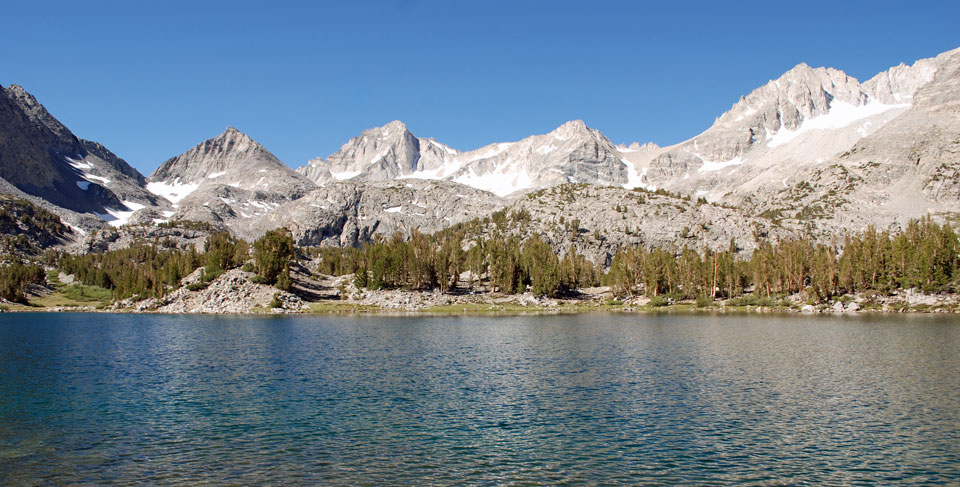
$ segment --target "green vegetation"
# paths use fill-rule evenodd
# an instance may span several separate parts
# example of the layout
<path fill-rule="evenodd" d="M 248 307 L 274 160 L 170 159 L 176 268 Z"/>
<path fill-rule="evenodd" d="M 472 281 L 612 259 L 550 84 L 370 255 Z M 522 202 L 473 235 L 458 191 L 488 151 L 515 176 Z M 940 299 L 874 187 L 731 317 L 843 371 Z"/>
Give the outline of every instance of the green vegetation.
<path fill-rule="evenodd" d="M 253 254 L 257 273 L 257 282 L 274 285 L 280 290 L 289 290 L 291 285 L 290 278 L 290 261 L 296 256 L 294 242 L 288 230 L 283 228 L 267 232 L 263 237 L 255 241 L 253 246 L 254 250 Z"/>
<path fill-rule="evenodd" d="M 126 249 L 80 256 L 51 252 L 30 263 L 10 256 L 0 268 L 0 298 L 25 304 L 28 286 L 46 283 L 58 286 L 57 271 L 75 275 L 79 285 L 60 288 L 55 294 L 36 301 L 47 305 L 105 302 L 113 299 L 158 297 L 179 286 L 181 279 L 201 267 L 202 278 L 188 289 L 199 290 L 225 271 L 241 267 L 257 274 L 253 280 L 287 290 L 291 288 L 291 268 L 300 253 L 319 258 L 318 270 L 323 274 L 352 275 L 358 288 L 458 292 L 457 286 L 513 294 L 526 293 L 555 298 L 574 295 L 578 289 L 607 284 L 615 294 L 605 307 L 618 308 L 628 297 L 647 296 L 651 310 L 681 303 L 692 308 L 711 308 L 721 299 L 730 307 L 797 307 L 785 297 L 803 292 L 802 304 L 838 300 L 854 292 L 877 296 L 912 287 L 927 292 L 957 292 L 960 287 L 960 239 L 950 224 L 940 225 L 927 218 L 909 223 L 902 232 L 894 233 L 871 228 L 828 245 L 801 236 L 770 243 L 760 232 L 755 235 L 757 247 L 748 259 L 737 258 L 740 250 L 732 239 L 725 250 L 697 249 L 685 246 L 649 250 L 640 246 L 623 249 L 612 256 L 608 270 L 582 257 L 576 249 L 588 239 L 603 240 L 605 235 L 581 236 L 581 240 L 561 254 L 541 234 L 521 239 L 521 229 L 531 224 L 533 217 L 526 210 L 502 211 L 428 235 L 412 230 L 409 235 L 380 236 L 359 248 L 297 248 L 287 229 L 272 230 L 251 244 L 223 232 L 210 234 L 201 253 L 191 246 L 183 249 L 164 241 L 141 242 Z M 511 305 L 477 304 L 436 308 L 438 312 L 455 312 L 476 306 L 480 310 L 502 311 Z M 312 311 L 360 311 L 353 304 L 332 302 L 315 305 Z M 577 219 L 561 220 L 570 231 L 581 232 Z M 47 273 L 41 263 L 58 270 Z M 698 230 L 685 229 L 682 234 L 691 234 Z"/>
<path fill-rule="evenodd" d="M 186 250 L 165 249 L 158 243 L 139 243 L 126 249 L 81 255 L 61 254 L 57 267 L 66 274 L 73 274 L 79 282 L 111 290 L 114 299 L 122 299 L 136 296 L 142 299 L 161 296 L 171 289 L 178 287 L 181 279 L 205 263 L 205 255 L 197 252 L 193 246 Z"/>
<path fill-rule="evenodd" d="M 53 293 L 36 299 L 32 299 L 30 304 L 43 307 L 70 306 L 95 306 L 99 307 L 107 304 L 112 301 L 113 294 L 111 290 L 95 286 L 90 286 L 79 284 L 72 284 L 67 286 L 62 287 Z"/>
<path fill-rule="evenodd" d="M 887 293 L 899 289 L 918 288 L 925 292 L 957 292 L 960 276 L 960 242 L 957 234 L 949 224 L 941 226 L 927 219 L 911 222 L 903 232 L 894 235 L 871 227 L 858 236 L 846 236 L 840 253 L 837 245 L 825 245 L 803 238 L 784 240 L 775 245 L 762 240 L 749 260 L 737 260 L 734 241 L 728 250 L 717 252 L 706 250 L 699 252 L 686 248 L 676 251 L 657 249 L 650 251 L 642 248 L 628 249 L 617 253 L 605 280 L 618 296 L 642 294 L 652 298 L 666 295 L 680 299 L 719 298 L 734 298 L 728 304 L 739 306 L 778 306 L 775 297 L 806 291 L 821 301 L 845 294 L 872 290 Z M 755 292 L 745 295 L 745 291 L 752 288 Z"/>
<path fill-rule="evenodd" d="M 249 245 L 246 241 L 232 237 L 228 232 L 216 232 L 207 237 L 204 248 L 204 260 L 205 264 L 203 281 L 208 282 L 218 278 L 224 271 L 243 265 L 249 256 Z"/>
<path fill-rule="evenodd" d="M 18 198 L 5 194 L 0 194 L 0 253 L 15 253 L 29 255 L 39 255 L 42 247 L 58 243 L 69 230 L 61 221 L 60 217 L 24 199 Z"/>
<path fill-rule="evenodd" d="M 126 249 L 82 255 L 57 254 L 53 260 L 62 272 L 75 275 L 78 281 L 88 285 L 108 289 L 114 299 L 159 297 L 178 287 L 182 278 L 202 267 L 202 277 L 200 282 L 189 285 L 188 289 L 195 291 L 205 288 L 209 282 L 220 276 L 225 271 L 249 264 L 250 244 L 225 232 L 216 232 L 208 236 L 202 254 L 192 246 L 185 249 L 179 249 L 163 242 L 139 243 Z M 254 243 L 254 264 L 260 282 L 276 285 L 279 289 L 289 289 L 289 262 L 295 256 L 292 238 L 286 230 L 276 230 L 268 233 Z"/>
<path fill-rule="evenodd" d="M 25 293 L 28 287 L 33 284 L 42 284 L 46 278 L 46 274 L 42 266 L 31 264 L 26 264 L 17 259 L 11 261 L 0 267 L 0 299 L 25 304 L 27 301 Z"/>
<path fill-rule="evenodd" d="M 354 273 L 356 287 L 371 289 L 437 290 L 448 293 L 457 285 L 460 274 L 469 271 L 474 280 L 471 285 L 478 284 L 479 276 L 488 276 L 487 283 L 491 289 L 509 294 L 524 292 L 528 289 L 538 295 L 554 297 L 582 286 L 591 286 L 599 283 L 600 270 L 572 249 L 561 259 L 553 251 L 551 247 L 537 235 L 522 243 L 518 237 L 496 232 L 491 238 L 466 241 L 464 226 L 428 235 L 413 231 L 408 240 L 398 233 L 389 239 L 377 238 L 374 242 L 359 249 L 322 249 L 320 269 L 340 275 Z M 491 217 L 502 226 L 507 226 L 507 215 L 500 213 Z M 525 217 L 519 213 L 509 218 L 522 221 Z"/>

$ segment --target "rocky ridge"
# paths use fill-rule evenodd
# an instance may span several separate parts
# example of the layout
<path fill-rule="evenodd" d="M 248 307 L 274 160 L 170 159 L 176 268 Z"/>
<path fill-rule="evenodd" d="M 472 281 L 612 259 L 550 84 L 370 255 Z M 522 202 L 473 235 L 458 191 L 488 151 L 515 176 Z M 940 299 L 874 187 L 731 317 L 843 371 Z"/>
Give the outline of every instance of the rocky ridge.
<path fill-rule="evenodd" d="M 571 248 L 596 264 L 607 265 L 618 250 L 641 245 L 649 249 L 659 248 L 681 250 L 686 247 L 699 251 L 706 247 L 715 250 L 727 250 L 733 241 L 742 256 L 749 256 L 761 238 L 774 241 L 794 235 L 791 231 L 771 223 L 768 219 L 747 216 L 739 210 L 675 195 L 652 192 L 640 189 L 630 190 L 614 187 L 601 187 L 584 184 L 566 184 L 528 193 L 504 209 L 499 216 L 482 219 L 472 232 L 477 236 L 488 237 L 497 231 L 523 239 L 538 235 L 561 256 L 566 255 Z"/>
<path fill-rule="evenodd" d="M 142 206 L 155 204 L 157 198 L 142 188 L 136 170 L 100 144 L 78 138 L 57 120 L 30 94 L 17 84 L 0 88 L 0 178 L 23 193 L 45 200 L 58 207 L 74 212 L 100 215 L 102 221 L 121 222 L 123 217 Z M 87 230 L 100 225 L 86 226 L 88 222 L 77 218 L 75 223 L 85 225 Z"/>
<path fill-rule="evenodd" d="M 452 181 L 505 196 L 518 192 L 571 182 L 582 182 L 600 185 L 622 185 L 628 182 L 628 169 L 620 159 L 615 145 L 598 131 L 589 128 L 579 119 L 564 124 L 548 134 L 532 136 L 517 142 L 491 144 L 472 151 L 460 152 L 432 139 L 417 138 L 399 121 L 365 131 L 362 136 L 350 140 L 342 149 L 325 160 L 315 159 L 297 170 L 321 185 L 336 179 L 356 182 L 411 178 Z"/>
<path fill-rule="evenodd" d="M 957 200 L 947 187 L 956 160 L 949 147 L 957 135 L 955 102 L 958 95 L 949 84 L 958 77 L 956 66 L 960 48 L 932 58 L 890 68 L 862 84 L 837 70 L 800 65 L 741 99 L 707 131 L 683 143 L 656 151 L 625 150 L 625 156 L 641 175 L 641 183 L 647 188 L 662 188 L 742 206 L 755 213 L 791 219 L 798 224 L 810 224 L 823 236 L 871 225 L 891 226 L 930 212 L 950 212 Z M 915 183 L 901 177 L 924 150 L 931 155 L 928 173 Z M 897 195 L 910 195 L 911 204 L 899 204 Z"/>
<path fill-rule="evenodd" d="M 0 189 L 55 211 L 78 233 L 129 223 L 150 225 L 169 220 L 199 220 L 252 240 L 277 225 L 290 228 L 303 245 L 356 245 L 377 235 L 418 230 L 428 232 L 483 216 L 523 200 L 522 194 L 571 183 L 670 191 L 743 209 L 741 213 L 780 230 L 812 232 L 825 239 L 872 224 L 894 228 L 909 218 L 930 214 L 946 219 L 955 216 L 960 195 L 960 108 L 960 48 L 932 58 L 895 66 L 862 83 L 839 70 L 799 65 L 741 98 L 705 132 L 680 144 L 662 148 L 653 144 L 617 146 L 579 120 L 566 123 L 550 133 L 462 152 L 432 139 L 416 137 L 398 120 L 362 133 L 326 159 L 315 159 L 296 173 L 250 137 L 233 128 L 164 163 L 147 179 L 102 145 L 77 138 L 28 93 L 15 84 L 2 89 L 0 111 Z M 569 212 L 596 223 L 596 231 L 620 233 L 606 241 L 667 242 L 678 234 L 648 225 L 637 239 L 630 217 L 614 209 L 627 201 L 603 188 L 596 190 L 608 200 L 581 195 L 584 203 Z M 692 230 L 723 216 L 690 211 L 671 217 Z M 734 221 L 735 231 L 710 233 L 706 239 L 713 243 L 746 235 Z M 523 207 L 544 221 L 559 209 Z M 659 222 L 654 205 L 634 216 Z"/>
<path fill-rule="evenodd" d="M 452 182 L 405 179 L 397 181 L 378 181 L 365 183 L 341 182 L 329 183 L 297 200 L 279 207 L 261 218 L 243 220 L 234 227 L 238 234 L 246 236 L 260 235 L 274 228 L 283 227 L 289 228 L 297 244 L 303 246 L 334 246 L 343 247 L 356 246 L 369 241 L 376 235 L 389 236 L 397 232 L 407 235 L 414 230 L 424 233 L 431 233 L 460 222 L 487 215 L 504 207 L 508 202 L 490 193 Z"/>

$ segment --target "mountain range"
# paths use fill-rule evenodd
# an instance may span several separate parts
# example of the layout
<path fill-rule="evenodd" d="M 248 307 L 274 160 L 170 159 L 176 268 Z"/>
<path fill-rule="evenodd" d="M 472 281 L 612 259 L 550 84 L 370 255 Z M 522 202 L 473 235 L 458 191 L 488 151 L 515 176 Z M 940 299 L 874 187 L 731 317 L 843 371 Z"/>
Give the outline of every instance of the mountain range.
<path fill-rule="evenodd" d="M 693 234 L 691 245 L 725 246 L 727 237 L 737 239 L 745 249 L 756 232 L 778 236 L 803 231 L 827 239 L 871 225 L 895 227 L 924 214 L 950 221 L 960 209 L 960 48 L 930 58 L 891 68 L 862 83 L 839 70 L 799 65 L 740 98 L 704 132 L 678 144 L 662 148 L 653 143 L 617 145 L 579 120 L 567 122 L 549 133 L 463 152 L 431 138 L 416 137 L 400 120 L 365 131 L 325 158 L 316 158 L 294 170 L 250 137 L 233 127 L 164 162 L 147 178 L 99 143 L 78 138 L 20 85 L 0 86 L 0 191 L 30 200 L 53 211 L 80 234 L 131 223 L 149 225 L 175 220 L 202 221 L 249 239 L 281 225 L 290 228 L 301 245 L 353 246 L 392 232 L 434 231 L 505 209 L 537 215 L 528 231 L 551 235 L 558 252 L 571 242 L 555 229 L 575 217 L 584 230 L 623 233 L 607 243 L 660 245 Z M 663 189 L 656 198 L 629 198 Z M 569 188 L 556 194 L 541 190 L 560 186 Z M 638 211 L 623 212 L 628 200 Z M 694 211 L 704 203 L 711 211 Z M 655 210 L 670 205 L 679 211 Z"/>

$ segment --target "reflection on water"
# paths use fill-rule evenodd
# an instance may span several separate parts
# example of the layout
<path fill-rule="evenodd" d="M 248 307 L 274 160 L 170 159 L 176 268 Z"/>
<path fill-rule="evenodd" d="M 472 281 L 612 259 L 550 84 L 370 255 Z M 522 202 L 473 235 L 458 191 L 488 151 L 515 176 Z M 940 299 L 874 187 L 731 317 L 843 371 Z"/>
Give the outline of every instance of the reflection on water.
<path fill-rule="evenodd" d="M 261 483 L 386 484 L 520 483 L 685 484 L 919 484 L 960 482 L 960 322 L 943 317 L 650 316 L 472 317 L 412 318 L 139 316 L 88 314 L 8 314 L 0 317 L 0 484 L 98 483 L 131 484 Z"/>

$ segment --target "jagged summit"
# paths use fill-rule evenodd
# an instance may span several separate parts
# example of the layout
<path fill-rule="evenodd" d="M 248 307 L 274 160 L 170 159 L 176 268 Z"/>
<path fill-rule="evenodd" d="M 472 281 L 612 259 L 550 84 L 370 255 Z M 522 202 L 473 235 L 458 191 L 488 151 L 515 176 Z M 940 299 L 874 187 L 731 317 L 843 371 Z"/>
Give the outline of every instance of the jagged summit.
<path fill-rule="evenodd" d="M 27 116 L 31 122 L 42 125 L 48 129 L 59 138 L 62 144 L 72 144 L 76 138 L 69 130 L 47 111 L 47 110 L 32 94 L 28 92 L 21 86 L 17 84 L 12 84 L 5 88 L 6 94 Z"/>
<path fill-rule="evenodd" d="M 320 184 L 336 180 L 388 180 L 406 176 L 418 171 L 433 170 L 443 165 L 446 157 L 459 152 L 433 139 L 423 139 L 415 137 L 403 122 L 395 120 L 382 126 L 364 130 L 360 136 L 352 138 L 342 146 L 340 150 L 324 159 L 316 158 L 297 170 L 309 179 Z"/>
<path fill-rule="evenodd" d="M 399 120 L 394 120 L 378 128 L 386 130 L 407 130 L 407 127 L 405 123 Z"/>
<path fill-rule="evenodd" d="M 621 148 L 624 157 L 630 161 L 642 187 L 662 188 L 712 200 L 754 207 L 784 215 L 805 215 L 814 210 L 819 217 L 841 221 L 893 221 L 898 214 L 918 216 L 927 211 L 955 211 L 956 202 L 944 203 L 960 193 L 960 184 L 947 174 L 959 163 L 954 156 L 957 137 L 957 94 L 960 90 L 960 48 L 933 57 L 891 67 L 862 83 L 840 70 L 799 64 L 741 98 L 706 131 L 682 143 L 651 152 Z M 800 214 L 806 205 L 813 210 Z"/>
<path fill-rule="evenodd" d="M 566 122 L 562 124 L 550 133 L 551 135 L 563 137 L 574 137 L 581 136 L 592 137 L 600 133 L 590 128 L 581 120 L 577 119 Z"/>
<path fill-rule="evenodd" d="M 581 120 L 572 120 L 561 125 L 547 134 L 531 136 L 516 142 L 495 143 L 472 151 L 460 152 L 433 139 L 417 138 L 399 121 L 367 130 L 344 145 L 342 149 L 325 160 L 315 159 L 297 170 L 320 185 L 336 180 L 377 181 L 405 178 L 448 180 L 503 195 L 568 182 L 583 182 L 608 185 L 623 185 L 627 180 L 624 165 L 618 158 L 615 146 L 598 131 L 590 128 Z"/>

